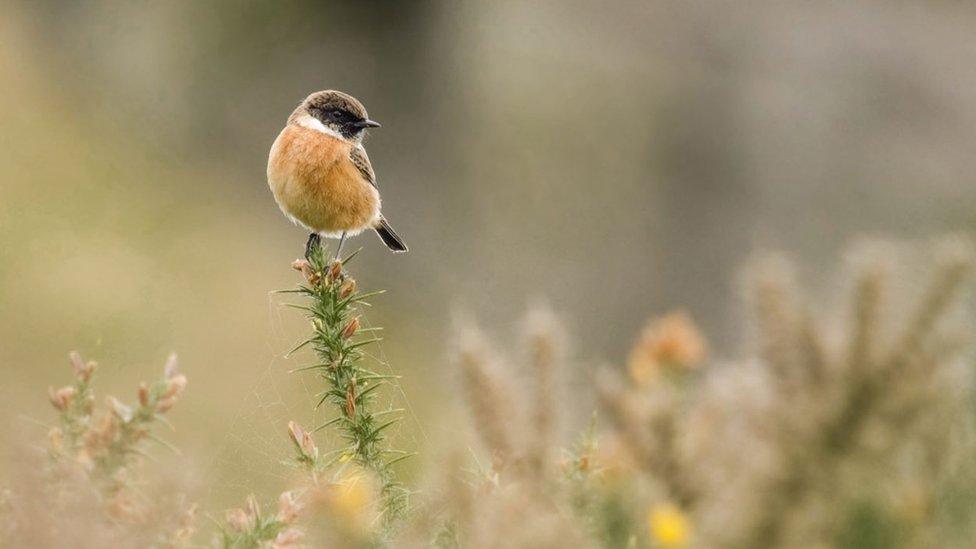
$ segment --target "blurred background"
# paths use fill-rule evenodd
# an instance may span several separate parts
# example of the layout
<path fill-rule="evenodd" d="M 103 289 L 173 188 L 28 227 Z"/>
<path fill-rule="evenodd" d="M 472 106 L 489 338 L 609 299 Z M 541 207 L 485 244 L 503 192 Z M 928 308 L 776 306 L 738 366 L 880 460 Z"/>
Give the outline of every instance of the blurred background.
<path fill-rule="evenodd" d="M 512 337 L 527 303 L 543 299 L 566 318 L 579 368 L 624 358 L 645 317 L 686 306 L 720 356 L 737 356 L 738 270 L 754 249 L 785 248 L 802 260 L 810 279 L 828 274 L 844 243 L 861 234 L 917 236 L 976 225 L 976 38 L 976 7 L 953 1 L 913 6 L 883 2 L 597 2 L 559 1 L 467 3 L 444 2 L 35 2 L 7 0 L 0 7 L 0 320 L 0 439 L 44 436 L 37 424 L 53 418 L 44 390 L 67 382 L 69 349 L 101 362 L 100 392 L 133 398 L 137 381 L 155 377 L 170 351 L 178 351 L 191 387 L 171 418 L 179 429 L 167 437 L 196 463 L 215 506 L 238 501 L 252 486 L 271 488 L 283 482 L 279 461 L 290 453 L 283 428 L 288 418 L 311 424 L 313 381 L 288 372 L 308 359 L 283 355 L 306 334 L 307 323 L 272 290 L 293 287 L 300 278 L 287 265 L 301 253 L 307 235 L 280 215 L 264 178 L 268 149 L 296 104 L 312 91 L 335 87 L 359 97 L 382 126 L 366 142 L 384 198 L 384 211 L 412 248 L 408 255 L 392 256 L 368 233 L 351 241 L 348 250 L 365 247 L 352 269 L 362 287 L 388 289 L 368 317 L 388 330 L 377 356 L 403 377 L 401 396 L 411 411 L 400 433 L 403 447 L 423 451 L 457 432 L 450 416 L 455 375 L 447 365 L 455 312 L 472 312 L 500 338 Z"/>

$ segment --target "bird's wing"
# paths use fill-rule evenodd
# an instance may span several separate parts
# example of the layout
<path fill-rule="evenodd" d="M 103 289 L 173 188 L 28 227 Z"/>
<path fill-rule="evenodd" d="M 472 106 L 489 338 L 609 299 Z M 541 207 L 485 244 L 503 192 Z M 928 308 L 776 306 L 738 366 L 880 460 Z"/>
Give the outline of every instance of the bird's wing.
<path fill-rule="evenodd" d="M 363 177 L 372 185 L 376 188 L 375 174 L 365 150 L 362 146 L 356 146 L 351 149 L 350 158 Z"/>

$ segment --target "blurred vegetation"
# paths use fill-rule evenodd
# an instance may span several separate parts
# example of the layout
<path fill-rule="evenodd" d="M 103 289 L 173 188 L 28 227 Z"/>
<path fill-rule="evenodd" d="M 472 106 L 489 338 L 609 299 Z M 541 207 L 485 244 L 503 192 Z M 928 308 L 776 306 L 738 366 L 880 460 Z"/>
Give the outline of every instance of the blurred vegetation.
<path fill-rule="evenodd" d="M 475 310 L 488 329 L 511 330 L 525 301 L 543 297 L 566 318 L 576 355 L 623 363 L 645 317 L 683 306 L 702 326 L 714 355 L 736 357 L 749 350 L 734 274 L 755 247 L 792 249 L 808 276 L 836 295 L 827 266 L 853 234 L 880 233 L 914 237 L 945 229 L 970 229 L 976 221 L 976 188 L 968 184 L 976 138 L 976 68 L 969 55 L 976 9 L 958 2 L 900 6 L 874 0 L 847 4 L 737 2 L 688 4 L 627 1 L 608 6 L 578 1 L 456 3 L 372 2 L 48 2 L 11 1 L 0 6 L 0 134 L 0 357 L 0 440 L 37 440 L 36 421 L 50 414 L 37 391 L 61 385 L 63 356 L 71 348 L 99 361 L 106 394 L 126 395 L 175 349 L 196 388 L 170 415 L 180 428 L 169 438 L 193 464 L 180 481 L 206 509 L 231 508 L 253 491 L 268 497 L 289 487 L 292 478 L 277 467 L 291 455 L 281 440 L 287 420 L 318 426 L 312 381 L 287 375 L 304 360 L 284 358 L 308 328 L 271 292 L 294 283 L 284 266 L 301 253 L 305 235 L 280 216 L 263 179 L 268 147 L 294 105 L 312 89 L 340 88 L 360 97 L 383 126 L 367 143 L 384 197 L 384 211 L 411 244 L 410 255 L 393 257 L 367 235 L 348 244 L 363 247 L 356 278 L 365 286 L 390 290 L 369 318 L 395 334 L 376 353 L 404 376 L 392 397 L 408 411 L 395 445 L 411 451 L 449 446 L 468 426 L 455 412 L 460 404 L 444 338 L 455 310 Z M 868 503 L 851 503 L 866 529 L 839 533 L 838 544 L 886 543 L 890 517 Z M 563 381 L 576 387 L 587 384 L 588 364 L 572 360 Z M 593 408 L 573 402 L 567 422 L 579 431 Z M 0 450 L 0 471 L 18 468 L 17 444 Z M 404 462 L 407 481 L 419 480 L 422 466 Z"/>

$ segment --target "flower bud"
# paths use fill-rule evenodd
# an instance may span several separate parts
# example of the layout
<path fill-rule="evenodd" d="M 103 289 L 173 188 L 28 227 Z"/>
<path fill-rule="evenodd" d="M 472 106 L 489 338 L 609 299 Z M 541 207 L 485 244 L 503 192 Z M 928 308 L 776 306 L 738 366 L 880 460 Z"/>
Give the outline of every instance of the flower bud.
<path fill-rule="evenodd" d="M 244 510 L 239 508 L 228 511 L 226 515 L 226 521 L 231 530 L 241 533 L 243 533 L 249 530 L 249 520 L 247 515 Z"/>
<path fill-rule="evenodd" d="M 118 433 L 119 427 L 119 419 L 113 415 L 103 415 L 96 426 L 87 432 L 85 443 L 91 454 L 97 454 L 99 449 L 110 444 L 115 438 Z"/>
<path fill-rule="evenodd" d="M 289 433 L 292 440 L 302 457 L 310 460 L 314 460 L 318 454 L 317 448 L 310 434 L 306 431 L 294 421 L 290 421 L 288 425 Z"/>
<path fill-rule="evenodd" d="M 70 405 L 77 392 L 75 388 L 70 386 L 68 386 L 55 390 L 49 387 L 49 398 L 53 406 L 60 411 L 65 411 Z"/>
<path fill-rule="evenodd" d="M 286 549 L 292 547 L 299 547 L 304 537 L 304 533 L 300 530 L 293 528 L 289 528 L 278 533 L 272 544 L 272 549 Z"/>
<path fill-rule="evenodd" d="M 137 428 L 133 433 L 133 440 L 138 441 L 148 436 L 149 432 L 146 428 Z"/>
<path fill-rule="evenodd" d="M 352 337 L 356 333 L 360 326 L 359 317 L 355 317 L 349 322 L 343 330 L 341 334 L 341 339 L 348 339 Z"/>
<path fill-rule="evenodd" d="M 356 289 L 356 284 L 355 279 L 349 278 L 341 285 L 338 294 L 340 299 L 344 299 L 348 297 L 354 293 Z"/>
<path fill-rule="evenodd" d="M 637 384 L 646 386 L 656 380 L 663 373 L 675 375 L 685 374 L 696 367 L 705 360 L 707 352 L 707 343 L 689 316 L 684 311 L 677 311 L 650 322 L 643 330 L 638 341 L 633 347 L 628 360 L 628 369 L 632 378 Z"/>
<path fill-rule="evenodd" d="M 82 381 L 85 382 L 89 381 L 97 365 L 98 364 L 93 361 L 84 362 L 79 353 L 73 350 L 69 355 L 69 359 L 75 372 L 77 378 Z"/>
<path fill-rule="evenodd" d="M 83 359 L 77 351 L 71 351 L 69 354 L 69 360 L 76 374 L 76 375 L 81 373 L 85 366 Z"/>
<path fill-rule="evenodd" d="M 168 398 L 161 399 L 157 402 L 156 409 L 156 413 L 166 413 L 174 406 L 176 401 L 176 396 Z"/>
<path fill-rule="evenodd" d="M 178 358 L 175 353 L 171 353 L 168 358 L 164 366 L 164 377 L 168 379 L 172 378 L 178 374 L 179 366 Z"/>
<path fill-rule="evenodd" d="M 130 520 L 134 519 L 137 513 L 135 504 L 131 498 L 120 493 L 106 503 L 106 510 L 111 517 L 122 520 Z"/>
<path fill-rule="evenodd" d="M 133 412 L 131 408 L 118 400 L 114 397 L 109 396 L 105 401 L 114 415 L 125 423 L 129 422 L 133 416 Z"/>
<path fill-rule="evenodd" d="M 256 497 L 252 494 L 247 497 L 246 501 L 245 510 L 247 514 L 250 519 L 254 519 L 260 515 L 260 509 Z"/>
<path fill-rule="evenodd" d="M 356 383 L 353 379 L 347 387 L 345 409 L 347 417 L 353 418 L 356 413 Z"/>
<path fill-rule="evenodd" d="M 327 275 L 327 279 L 330 284 L 342 278 L 342 262 L 338 260 L 334 260 L 331 264 L 328 271 Z"/>
<path fill-rule="evenodd" d="M 278 501 L 278 520 L 286 524 L 293 523 L 299 515 L 302 509 L 302 505 L 293 491 L 286 491 L 281 494 Z"/>
<path fill-rule="evenodd" d="M 150 393 L 149 388 L 145 382 L 141 382 L 139 386 L 138 391 L 138 398 L 139 402 L 142 407 L 147 407 L 149 404 Z"/>
<path fill-rule="evenodd" d="M 187 384 L 187 377 L 181 374 L 176 374 L 168 380 L 168 385 L 162 397 L 165 399 L 178 397 L 183 391 Z"/>
<path fill-rule="evenodd" d="M 302 273 L 308 283 L 313 285 L 317 284 L 320 279 L 319 274 L 316 272 L 308 261 L 304 259 L 298 259 L 292 263 L 292 268 Z"/>

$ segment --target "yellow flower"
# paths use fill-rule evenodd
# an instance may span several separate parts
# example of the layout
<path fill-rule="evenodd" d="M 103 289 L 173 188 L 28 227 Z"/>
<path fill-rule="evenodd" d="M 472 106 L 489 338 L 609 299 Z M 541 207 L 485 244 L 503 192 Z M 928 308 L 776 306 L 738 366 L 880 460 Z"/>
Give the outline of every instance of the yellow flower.
<path fill-rule="evenodd" d="M 309 498 L 309 508 L 314 512 L 321 513 L 334 521 L 334 525 L 346 534 L 356 536 L 365 535 L 376 515 L 376 501 L 379 487 L 374 477 L 370 472 L 355 466 L 350 466 L 331 482 L 322 483 L 313 489 Z"/>
<path fill-rule="evenodd" d="M 372 502 L 374 487 L 369 477 L 365 475 L 350 475 L 345 478 L 341 484 L 335 486 L 332 499 L 333 508 L 337 514 L 348 519 L 352 519 L 364 513 Z"/>
<path fill-rule="evenodd" d="M 630 354 L 628 362 L 628 369 L 633 380 L 640 385 L 646 385 L 656 379 L 663 369 L 673 373 L 681 373 L 695 367 L 706 358 L 707 347 L 706 342 L 689 316 L 683 311 L 676 311 L 648 323 Z"/>
<path fill-rule="evenodd" d="M 652 542 L 657 546 L 668 548 L 681 548 L 687 546 L 690 535 L 690 526 L 686 517 L 678 508 L 670 504 L 659 504 L 652 507 L 648 516 L 648 523 Z"/>

